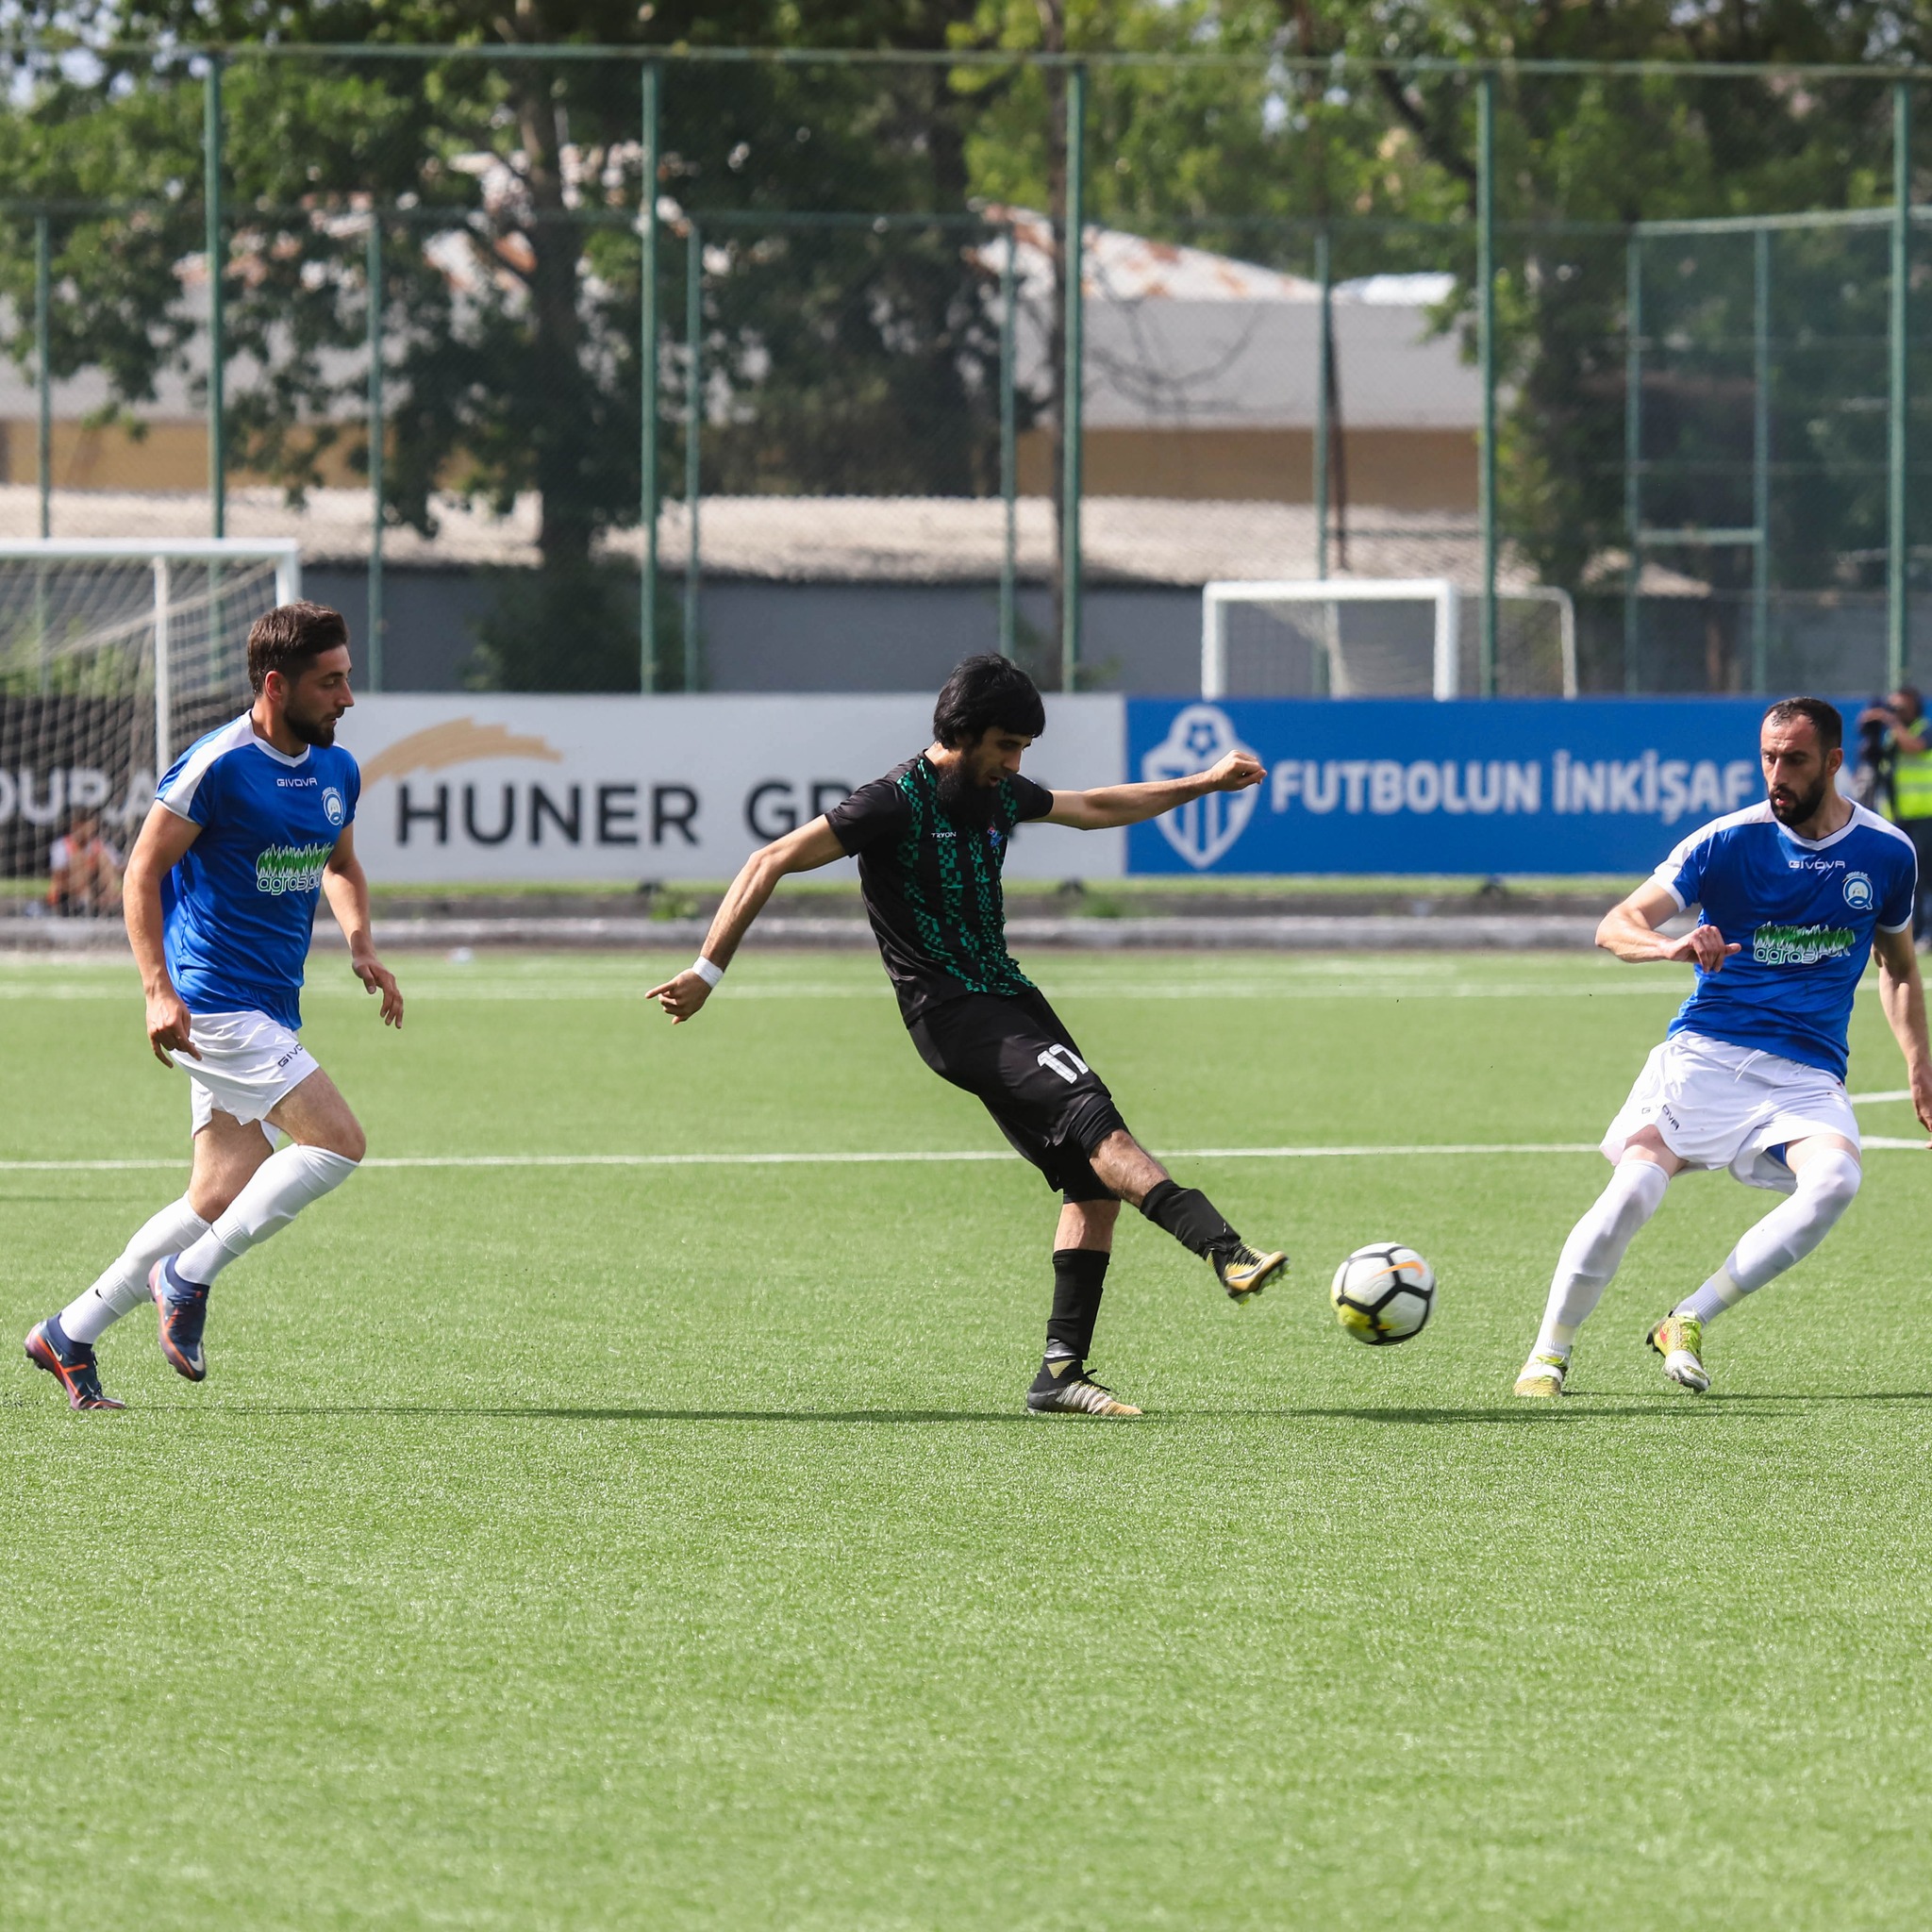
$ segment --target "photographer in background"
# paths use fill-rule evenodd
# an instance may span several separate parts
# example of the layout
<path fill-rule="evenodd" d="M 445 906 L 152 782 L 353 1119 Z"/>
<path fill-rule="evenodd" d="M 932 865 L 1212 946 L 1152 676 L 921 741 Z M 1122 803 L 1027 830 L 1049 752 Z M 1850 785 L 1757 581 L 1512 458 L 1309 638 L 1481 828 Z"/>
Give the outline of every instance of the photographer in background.
<path fill-rule="evenodd" d="M 1907 686 L 1896 690 L 1881 703 L 1868 708 L 1858 718 L 1861 766 L 1873 769 L 1874 779 L 1870 808 L 1887 812 L 1910 838 L 1918 856 L 1920 889 L 1914 914 L 1913 938 L 1924 946 L 1928 931 L 1927 905 L 1932 905 L 1932 721 L 1927 720 L 1920 691 Z"/>
<path fill-rule="evenodd" d="M 67 834 L 54 841 L 50 852 L 51 879 L 46 902 L 55 913 L 75 916 L 101 916 L 119 912 L 122 893 L 122 860 L 116 849 L 103 837 L 98 813 L 83 808 L 73 812 Z"/>

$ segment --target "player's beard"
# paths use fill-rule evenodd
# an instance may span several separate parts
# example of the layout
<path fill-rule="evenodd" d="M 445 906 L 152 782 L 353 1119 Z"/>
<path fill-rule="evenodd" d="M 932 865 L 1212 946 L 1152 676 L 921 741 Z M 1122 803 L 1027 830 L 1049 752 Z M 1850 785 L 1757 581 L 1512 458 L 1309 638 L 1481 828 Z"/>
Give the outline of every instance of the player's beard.
<path fill-rule="evenodd" d="M 291 706 L 284 710 L 283 722 L 291 733 L 307 744 L 325 748 L 333 745 L 339 715 L 333 708 L 313 715 L 299 713 Z"/>
<path fill-rule="evenodd" d="M 1826 779 L 1822 775 L 1818 782 L 1807 791 L 1781 797 L 1775 793 L 1771 794 L 1769 801 L 1774 816 L 1780 824 L 1790 826 L 1807 822 L 1819 811 L 1825 794 Z"/>
<path fill-rule="evenodd" d="M 939 770 L 938 791 L 941 808 L 959 828 L 971 831 L 985 831 L 992 825 L 997 807 L 996 785 L 984 785 L 974 782 L 963 758 Z"/>

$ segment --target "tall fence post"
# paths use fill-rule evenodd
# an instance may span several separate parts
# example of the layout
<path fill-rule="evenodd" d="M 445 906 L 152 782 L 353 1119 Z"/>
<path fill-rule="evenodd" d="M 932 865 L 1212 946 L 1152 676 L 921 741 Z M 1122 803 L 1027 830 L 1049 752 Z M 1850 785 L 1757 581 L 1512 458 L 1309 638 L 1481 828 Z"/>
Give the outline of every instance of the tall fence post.
<path fill-rule="evenodd" d="M 367 675 L 370 690 L 380 692 L 384 689 L 385 621 L 383 593 L 386 407 L 384 393 L 383 337 L 385 280 L 382 225 L 379 208 L 372 195 L 365 256 L 369 369 L 368 387 L 368 473 L 371 496 L 370 549 L 367 582 Z"/>
<path fill-rule="evenodd" d="M 703 374 L 702 344 L 702 242 L 700 228 L 695 218 L 688 218 L 686 312 L 687 365 L 685 489 L 688 527 L 688 547 L 683 605 L 683 688 L 688 693 L 698 689 L 699 662 L 698 629 L 701 557 L 699 517 L 701 488 L 700 451 Z"/>
<path fill-rule="evenodd" d="M 658 687 L 658 426 L 659 394 L 658 281 L 658 193 L 661 68 L 652 59 L 641 65 L 641 193 L 640 228 L 641 264 L 640 368 L 641 372 L 641 486 L 640 513 L 641 543 L 640 636 L 640 691 L 649 694 Z"/>
<path fill-rule="evenodd" d="M 1061 691 L 1072 691 L 1077 688 L 1081 637 L 1082 543 L 1080 520 L 1083 491 L 1084 251 L 1085 200 L 1084 140 L 1086 116 L 1087 75 L 1085 67 L 1077 64 L 1069 71 L 1066 108 L 1066 226 L 1065 267 L 1066 344 L 1062 386 L 1063 448 Z"/>
<path fill-rule="evenodd" d="M 1767 691 L 1769 678 L 1770 505 L 1770 461 L 1772 353 L 1770 314 L 1772 257 L 1770 229 L 1759 225 L 1754 232 L 1754 358 L 1753 519 L 1757 533 L 1753 565 L 1752 643 L 1752 691 L 1760 696 Z"/>
<path fill-rule="evenodd" d="M 1634 225 L 1626 238 L 1624 451 L 1624 510 L 1626 551 L 1625 590 L 1624 620 L 1624 684 L 1626 694 L 1635 694 L 1641 688 L 1639 656 L 1642 557 L 1641 536 L 1641 499 L 1642 356 L 1642 236 Z"/>
<path fill-rule="evenodd" d="M 37 405 L 37 476 L 40 539 L 45 542 L 51 536 L 52 447 L 51 348 L 51 246 L 49 218 L 43 211 L 35 218 L 35 341 Z"/>
<path fill-rule="evenodd" d="M 1315 267 L 1319 294 L 1315 418 L 1311 477 L 1315 530 L 1314 575 L 1320 580 L 1328 575 L 1328 542 L 1331 422 L 1329 410 L 1332 344 L 1332 272 L 1330 236 L 1325 224 L 1316 234 L 1314 247 Z"/>
<path fill-rule="evenodd" d="M 1003 507 L 1003 544 L 999 599 L 999 650 L 1010 658 L 1016 643 L 1017 514 L 1016 374 L 1017 233 L 1010 219 L 1006 225 L 1001 276 L 1000 398 L 1000 474 Z"/>
<path fill-rule="evenodd" d="M 1497 645 L 1496 354 L 1494 226 L 1494 70 L 1485 69 L 1478 82 L 1477 273 L 1478 276 L 1478 341 L 1481 391 L 1481 433 L 1479 484 L 1479 509 L 1482 561 L 1482 619 L 1479 636 L 1478 691 L 1485 697 L 1495 695 Z"/>
<path fill-rule="evenodd" d="M 1888 542 L 1888 678 L 1890 689 L 1904 683 L 1908 655 L 1909 540 L 1907 488 L 1908 472 L 1910 203 L 1911 182 L 1911 106 L 1908 83 L 1898 81 L 1893 84 L 1893 205 L 1890 233 L 1889 341 Z"/>
<path fill-rule="evenodd" d="M 218 539 L 225 537 L 225 325 L 223 275 L 225 255 L 223 195 L 224 148 L 223 57 L 218 51 L 208 54 L 204 96 L 205 219 L 208 309 L 208 425 L 211 535 Z"/>

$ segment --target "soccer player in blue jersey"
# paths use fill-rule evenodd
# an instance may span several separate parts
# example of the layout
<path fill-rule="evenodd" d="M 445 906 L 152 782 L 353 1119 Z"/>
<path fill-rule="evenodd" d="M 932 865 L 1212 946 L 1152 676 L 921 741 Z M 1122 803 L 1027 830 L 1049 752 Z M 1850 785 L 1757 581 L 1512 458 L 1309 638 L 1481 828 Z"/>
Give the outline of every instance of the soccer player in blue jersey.
<path fill-rule="evenodd" d="M 1843 758 L 1841 716 L 1824 700 L 1800 696 L 1772 705 L 1761 723 L 1760 749 L 1767 800 L 1707 824 L 1682 841 L 1648 882 L 1605 916 L 1596 941 L 1622 960 L 1693 962 L 1695 986 L 1607 1132 L 1602 1151 L 1615 1165 L 1608 1188 L 1574 1229 L 1559 1257 L 1538 1341 L 1514 1387 L 1519 1397 L 1555 1397 L 1564 1392 L 1575 1336 L 1674 1176 L 1687 1169 L 1727 1169 L 1741 1182 L 1789 1196 L 1741 1237 L 1721 1268 L 1647 1331 L 1669 1382 L 1697 1393 L 1709 1388 L 1703 1332 L 1714 1319 L 1812 1253 L 1850 1205 L 1861 1182 L 1859 1130 L 1843 1084 L 1852 1002 L 1870 956 L 1878 957 L 1880 1003 L 1905 1058 L 1915 1112 L 1932 1131 L 1932 1052 L 1911 931 L 1917 887 L 1915 848 L 1899 829 L 1836 791 Z M 1672 941 L 1657 928 L 1693 905 L 1703 913 L 1692 932 Z"/>
<path fill-rule="evenodd" d="M 37 1324 L 25 1341 L 28 1360 L 58 1378 L 75 1410 L 124 1407 L 103 1392 L 93 1344 L 112 1322 L 152 1298 L 164 1358 L 191 1382 L 206 1377 L 203 1332 L 210 1286 L 222 1269 L 348 1178 L 364 1154 L 364 1134 L 341 1095 L 299 1041 L 299 995 L 319 892 L 348 940 L 352 967 L 391 1026 L 402 1024 L 403 996 L 373 948 L 368 887 L 352 842 L 360 775 L 353 757 L 334 742 L 338 722 L 352 704 L 347 625 L 336 610 L 298 602 L 270 610 L 250 629 L 247 664 L 255 700 L 250 711 L 194 743 L 165 775 L 125 870 L 125 901 L 128 934 L 146 995 L 146 1031 L 156 1057 L 192 1079 L 193 1158 L 188 1191 L 139 1228 L 116 1261 L 69 1307 Z M 271 1127 L 289 1141 L 276 1152 Z"/>

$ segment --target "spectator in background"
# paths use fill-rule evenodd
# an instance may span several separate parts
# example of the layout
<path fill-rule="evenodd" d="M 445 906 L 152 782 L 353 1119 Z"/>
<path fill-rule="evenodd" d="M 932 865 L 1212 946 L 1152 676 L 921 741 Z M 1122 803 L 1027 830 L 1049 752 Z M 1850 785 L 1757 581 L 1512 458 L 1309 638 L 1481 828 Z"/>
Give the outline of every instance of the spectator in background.
<path fill-rule="evenodd" d="M 1880 759 L 1888 776 L 1890 798 L 1874 798 L 1872 808 L 1886 811 L 1910 838 L 1918 857 L 1919 894 L 1914 914 L 1913 940 L 1924 948 L 1932 925 L 1932 721 L 1927 720 L 1921 692 L 1908 685 L 1891 692 L 1882 704 L 1871 707 L 1859 717 L 1861 734 L 1882 729 Z"/>
<path fill-rule="evenodd" d="M 116 849 L 102 837 L 98 814 L 83 808 L 72 814 L 67 834 L 55 840 L 50 852 L 51 881 L 47 900 L 52 910 L 59 914 L 89 916 L 119 912 L 122 901 L 122 859 Z"/>

